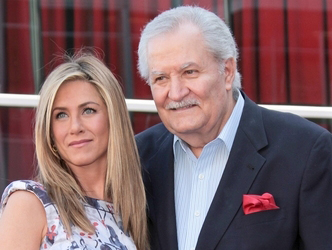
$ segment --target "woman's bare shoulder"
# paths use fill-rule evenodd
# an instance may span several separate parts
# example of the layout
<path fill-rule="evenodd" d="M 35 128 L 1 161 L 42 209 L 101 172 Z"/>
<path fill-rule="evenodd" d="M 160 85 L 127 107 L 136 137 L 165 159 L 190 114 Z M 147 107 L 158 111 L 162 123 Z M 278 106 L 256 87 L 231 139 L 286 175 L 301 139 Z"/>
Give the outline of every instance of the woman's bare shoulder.
<path fill-rule="evenodd" d="M 0 220 L 0 245 L 6 249 L 39 249 L 41 242 L 45 235 L 47 230 L 47 223 L 45 210 L 42 203 L 35 194 L 27 191 L 15 191 L 10 195 L 4 208 Z"/>

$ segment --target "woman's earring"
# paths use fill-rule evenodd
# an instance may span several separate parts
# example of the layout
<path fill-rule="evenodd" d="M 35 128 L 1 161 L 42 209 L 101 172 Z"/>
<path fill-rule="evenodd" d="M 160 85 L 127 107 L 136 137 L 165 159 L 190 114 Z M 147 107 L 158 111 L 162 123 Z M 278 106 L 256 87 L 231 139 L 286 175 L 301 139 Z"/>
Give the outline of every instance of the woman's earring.
<path fill-rule="evenodd" d="M 51 147 L 53 153 L 56 154 L 58 153 L 58 151 L 55 145 L 53 144 Z"/>

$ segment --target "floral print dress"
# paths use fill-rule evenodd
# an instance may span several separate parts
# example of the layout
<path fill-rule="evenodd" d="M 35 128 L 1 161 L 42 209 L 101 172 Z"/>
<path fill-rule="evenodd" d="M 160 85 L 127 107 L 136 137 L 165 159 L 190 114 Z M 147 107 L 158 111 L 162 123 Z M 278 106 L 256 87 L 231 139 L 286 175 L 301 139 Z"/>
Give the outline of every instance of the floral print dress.
<path fill-rule="evenodd" d="M 65 231 L 56 206 L 50 199 L 45 189 L 40 183 L 28 180 L 23 180 L 19 181 L 15 181 L 8 185 L 3 194 L 0 206 L 0 217 L 10 195 L 14 192 L 19 190 L 23 190 L 31 192 L 36 195 L 43 205 L 45 209 L 47 218 L 48 230 L 46 235 L 42 242 L 40 249 L 54 249 L 68 250 L 81 249 L 88 250 L 92 249 L 109 250 L 127 250 L 136 249 L 132 239 L 128 234 L 124 233 L 120 216 L 114 213 L 113 204 L 104 201 L 91 198 L 87 198 L 87 203 L 84 203 L 85 210 L 88 218 L 95 227 L 95 233 L 93 234 L 86 233 L 76 226 L 72 226 L 72 235 L 68 236 Z"/>

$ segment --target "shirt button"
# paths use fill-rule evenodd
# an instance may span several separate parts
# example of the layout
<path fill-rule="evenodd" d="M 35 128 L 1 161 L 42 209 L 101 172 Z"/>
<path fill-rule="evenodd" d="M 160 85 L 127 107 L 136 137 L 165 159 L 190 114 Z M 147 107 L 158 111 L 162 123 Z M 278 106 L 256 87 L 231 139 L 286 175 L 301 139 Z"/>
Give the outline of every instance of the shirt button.
<path fill-rule="evenodd" d="M 199 211 L 195 211 L 194 215 L 197 217 L 200 216 L 200 212 Z"/>
<path fill-rule="evenodd" d="M 201 180 L 205 179 L 204 178 L 204 174 L 199 174 L 198 178 Z"/>

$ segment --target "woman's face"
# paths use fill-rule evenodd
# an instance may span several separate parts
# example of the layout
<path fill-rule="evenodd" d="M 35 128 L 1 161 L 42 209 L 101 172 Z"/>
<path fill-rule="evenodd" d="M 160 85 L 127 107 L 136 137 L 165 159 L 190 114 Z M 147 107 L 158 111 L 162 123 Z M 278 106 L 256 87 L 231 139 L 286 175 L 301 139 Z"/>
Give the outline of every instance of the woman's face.
<path fill-rule="evenodd" d="M 107 151 L 109 135 L 109 125 L 107 108 L 103 100 L 94 85 L 85 81 L 78 80 L 67 82 L 62 84 L 57 93 L 53 104 L 51 120 L 51 130 L 54 143 L 61 157 L 74 172 L 78 168 L 84 168 L 89 166 L 106 168 L 107 162 Z"/>

